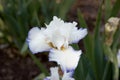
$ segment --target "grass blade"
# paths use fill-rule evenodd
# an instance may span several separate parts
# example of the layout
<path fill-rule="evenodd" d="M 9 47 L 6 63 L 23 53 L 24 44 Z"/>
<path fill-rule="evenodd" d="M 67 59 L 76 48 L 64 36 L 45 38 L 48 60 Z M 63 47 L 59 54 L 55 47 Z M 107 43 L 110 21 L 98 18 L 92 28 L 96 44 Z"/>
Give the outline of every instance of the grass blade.
<path fill-rule="evenodd" d="M 112 9 L 110 17 L 115 17 L 118 13 L 120 10 L 120 0 L 117 0 Z"/>
<path fill-rule="evenodd" d="M 102 15 L 102 10 L 103 0 L 102 0 L 101 4 L 99 8 L 96 22 L 95 28 L 95 32 L 94 35 L 95 33 L 94 38 L 94 58 L 93 56 L 94 62 L 94 69 L 96 77 L 96 80 L 101 80 L 103 73 L 103 69 L 104 71 L 103 66 L 103 61 L 104 63 L 103 59 L 103 55 L 102 44 L 100 34 L 100 27 Z"/>
<path fill-rule="evenodd" d="M 88 32 L 87 36 L 83 39 L 84 43 L 84 46 L 86 47 L 84 47 L 86 51 L 84 52 L 86 53 L 88 58 L 92 60 L 93 50 L 93 41 L 92 37 L 89 32 Z M 79 9 L 78 11 L 78 16 L 79 22 L 81 26 L 81 27 L 86 28 L 87 28 L 87 25 Z"/>
<path fill-rule="evenodd" d="M 35 55 L 29 52 L 29 54 L 33 60 L 40 70 L 41 72 L 42 70 L 43 74 L 44 72 L 47 77 L 49 74 L 48 72 L 41 62 L 37 59 Z"/>
<path fill-rule="evenodd" d="M 75 76 L 75 80 L 86 80 L 87 77 L 89 77 L 92 79 L 90 80 L 94 80 L 94 76 L 93 73 L 92 68 L 88 59 L 85 54 L 82 54 L 80 59 L 79 62 L 79 63 L 75 71 L 74 78 Z M 88 75 L 89 75 L 90 76 L 88 76 Z"/>

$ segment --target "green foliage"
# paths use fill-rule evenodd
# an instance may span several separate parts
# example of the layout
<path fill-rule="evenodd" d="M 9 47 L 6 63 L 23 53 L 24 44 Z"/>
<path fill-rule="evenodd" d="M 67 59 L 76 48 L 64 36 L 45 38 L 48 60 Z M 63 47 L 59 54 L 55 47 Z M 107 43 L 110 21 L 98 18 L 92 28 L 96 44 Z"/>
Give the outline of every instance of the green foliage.
<path fill-rule="evenodd" d="M 120 10 L 120 0 L 116 0 L 116 2 L 113 7 L 111 13 L 110 17 L 115 16 L 117 15 Z"/>
<path fill-rule="evenodd" d="M 98 13 L 96 20 L 96 22 L 94 32 L 93 34 L 90 34 L 89 31 L 87 37 L 85 37 L 84 42 L 85 53 L 82 55 L 77 68 L 74 75 L 76 80 L 118 80 L 119 76 L 119 73 L 117 59 L 117 53 L 118 49 L 120 46 L 120 40 L 119 42 L 120 36 L 120 29 L 119 26 L 113 38 L 113 42 L 111 46 L 107 46 L 104 41 L 105 35 L 103 31 L 101 35 L 100 32 L 102 17 L 102 6 L 104 5 L 105 7 L 105 21 L 107 21 L 110 17 L 114 16 L 113 17 L 117 16 L 117 15 L 120 10 L 120 0 L 116 0 L 116 2 L 113 6 L 112 8 L 111 4 L 111 0 L 105 0 L 105 5 L 104 3 L 103 5 L 103 0 L 99 8 Z M 79 9 L 78 12 L 78 16 L 79 22 L 82 27 L 88 27 Z M 119 24 L 120 26 L 120 23 Z"/>
<path fill-rule="evenodd" d="M 111 0 L 106 0 L 104 1 L 105 5 L 105 21 L 107 21 L 111 13 L 111 8 L 112 10 L 111 6 L 112 6 Z"/>
<path fill-rule="evenodd" d="M 94 73 L 93 74 L 93 69 L 89 60 L 86 56 L 85 54 L 82 54 L 78 64 L 78 67 L 76 68 L 74 76 L 76 80 L 95 80 L 95 76 L 93 75 Z"/>
<path fill-rule="evenodd" d="M 93 42 L 93 37 L 89 32 L 88 30 L 88 33 L 86 37 L 84 39 L 84 41 L 83 39 L 84 44 L 86 51 L 85 49 L 85 54 L 89 56 L 87 56 L 90 60 L 94 60 L 92 59 L 93 53 L 92 55 L 93 51 L 94 47 L 93 49 L 93 44 L 94 40 Z M 84 28 L 88 28 L 88 27 L 79 9 L 78 11 L 78 17 L 80 25 Z"/>
<path fill-rule="evenodd" d="M 46 74 L 44 75 L 48 75 L 49 74 L 47 70 L 45 68 L 41 62 L 40 64 L 40 61 L 34 56 L 35 55 L 29 52 L 30 55 L 33 60 L 40 70 Z"/>
<path fill-rule="evenodd" d="M 41 11 L 46 23 L 49 23 L 51 20 L 53 16 L 57 16 L 61 18 L 62 19 L 66 19 L 66 15 L 69 10 L 71 6 L 75 0 L 38 0 L 40 3 L 41 7 Z"/>

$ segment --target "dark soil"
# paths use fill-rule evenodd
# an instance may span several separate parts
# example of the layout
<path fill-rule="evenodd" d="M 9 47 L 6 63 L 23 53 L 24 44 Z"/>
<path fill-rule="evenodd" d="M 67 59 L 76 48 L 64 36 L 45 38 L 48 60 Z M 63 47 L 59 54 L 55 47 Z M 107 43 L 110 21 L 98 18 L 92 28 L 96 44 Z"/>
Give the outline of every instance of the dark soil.
<path fill-rule="evenodd" d="M 9 46 L 3 49 L 0 49 L 0 80 L 31 80 L 41 73 L 41 72 L 37 66 L 28 54 L 25 56 L 20 55 L 19 51 L 16 48 L 10 47 Z M 42 62 L 43 66 L 46 67 L 46 68 L 49 72 L 49 68 L 52 66 L 56 66 L 56 63 L 52 62 L 49 62 L 48 59 L 48 55 L 45 53 L 37 53 L 39 54 L 35 54 L 35 55 L 40 62 Z"/>
<path fill-rule="evenodd" d="M 0 80 L 30 80 L 40 73 L 39 69 L 38 68 L 34 63 L 30 57 L 29 56 L 23 57 L 21 56 L 17 53 L 16 53 L 15 49 L 10 48 L 10 49 L 8 48 L 4 50 L 0 50 Z"/>

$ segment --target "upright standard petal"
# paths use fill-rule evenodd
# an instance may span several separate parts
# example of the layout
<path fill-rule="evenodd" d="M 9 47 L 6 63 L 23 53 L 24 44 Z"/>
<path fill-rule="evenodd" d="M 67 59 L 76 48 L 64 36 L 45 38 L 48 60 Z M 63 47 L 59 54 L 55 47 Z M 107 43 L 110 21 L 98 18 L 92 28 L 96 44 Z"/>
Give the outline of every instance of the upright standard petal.
<path fill-rule="evenodd" d="M 81 52 L 82 54 L 81 50 L 77 51 L 73 50 L 73 48 L 69 46 L 67 49 L 63 50 L 52 49 L 49 54 L 49 61 L 54 61 L 58 63 L 61 67 L 64 72 L 70 71 L 74 70 L 77 66 L 78 62 L 80 58 Z"/>
<path fill-rule="evenodd" d="M 66 46 L 72 43 L 78 43 L 78 41 L 85 37 L 87 34 L 87 29 L 83 29 L 81 28 L 79 29 L 76 27 L 77 23 L 75 22 L 70 23 L 72 22 L 65 22 L 59 18 L 58 18 L 55 16 L 54 16 L 52 21 L 51 21 L 49 25 L 45 25 L 47 26 L 46 33 L 47 34 L 52 34 L 48 36 L 50 37 L 49 38 L 54 41 L 50 41 L 54 43 L 55 43 L 57 42 L 53 42 L 56 41 L 54 40 L 56 38 L 56 34 L 58 37 L 62 37 L 61 36 L 63 37 L 61 38 L 60 38 L 58 38 L 62 40 L 65 40 L 63 41 L 61 46 L 59 46 L 59 48 L 63 46 L 65 48 L 69 46 Z M 57 37 L 57 39 L 59 42 L 60 40 L 59 41 L 58 39 Z M 62 38 L 63 38 L 65 38 L 63 39 Z"/>
<path fill-rule="evenodd" d="M 51 21 L 49 25 L 45 25 L 47 26 L 47 29 L 45 31 L 46 36 L 48 34 L 52 34 L 47 36 L 49 36 L 49 41 L 55 46 L 53 47 L 57 47 L 57 49 L 60 49 L 62 47 L 67 48 L 68 46 L 68 39 L 70 35 L 70 31 L 71 33 L 73 26 L 74 28 L 74 24 L 72 23 L 66 23 L 62 20 L 54 16 L 53 21 Z"/>
<path fill-rule="evenodd" d="M 30 31 L 29 30 L 27 41 L 30 49 L 32 53 L 36 53 L 40 52 L 47 51 L 51 48 L 50 47 L 47 43 L 46 41 L 46 37 L 43 32 L 44 32 L 44 28 L 41 29 L 41 30 L 37 27 L 32 28 Z"/>
<path fill-rule="evenodd" d="M 45 26 L 48 28 L 54 28 L 55 29 L 61 25 L 64 25 L 64 21 L 59 18 L 58 19 L 55 15 L 53 18 L 53 20 L 49 23 L 50 24 Z"/>
<path fill-rule="evenodd" d="M 55 32 L 57 33 L 52 35 L 52 39 L 51 40 L 53 44 L 58 50 L 62 50 L 62 46 L 63 46 L 68 43 L 65 43 L 65 39 L 66 40 L 64 36 L 60 34 L 58 33 L 60 32 Z"/>

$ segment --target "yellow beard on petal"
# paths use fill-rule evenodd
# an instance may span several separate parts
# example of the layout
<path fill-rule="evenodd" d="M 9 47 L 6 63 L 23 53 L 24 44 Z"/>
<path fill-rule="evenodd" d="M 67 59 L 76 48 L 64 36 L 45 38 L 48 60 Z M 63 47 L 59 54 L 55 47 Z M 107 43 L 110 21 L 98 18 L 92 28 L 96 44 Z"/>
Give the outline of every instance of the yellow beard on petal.
<path fill-rule="evenodd" d="M 52 42 L 49 42 L 48 45 L 53 48 L 55 49 L 59 49 L 55 46 L 54 46 Z M 64 51 L 66 49 L 63 44 L 60 48 L 60 50 Z"/>
<path fill-rule="evenodd" d="M 66 49 L 63 44 L 61 47 L 62 52 L 63 51 Z"/>
<path fill-rule="evenodd" d="M 49 42 L 48 45 L 53 48 L 57 49 L 58 48 L 54 46 L 52 42 Z"/>

